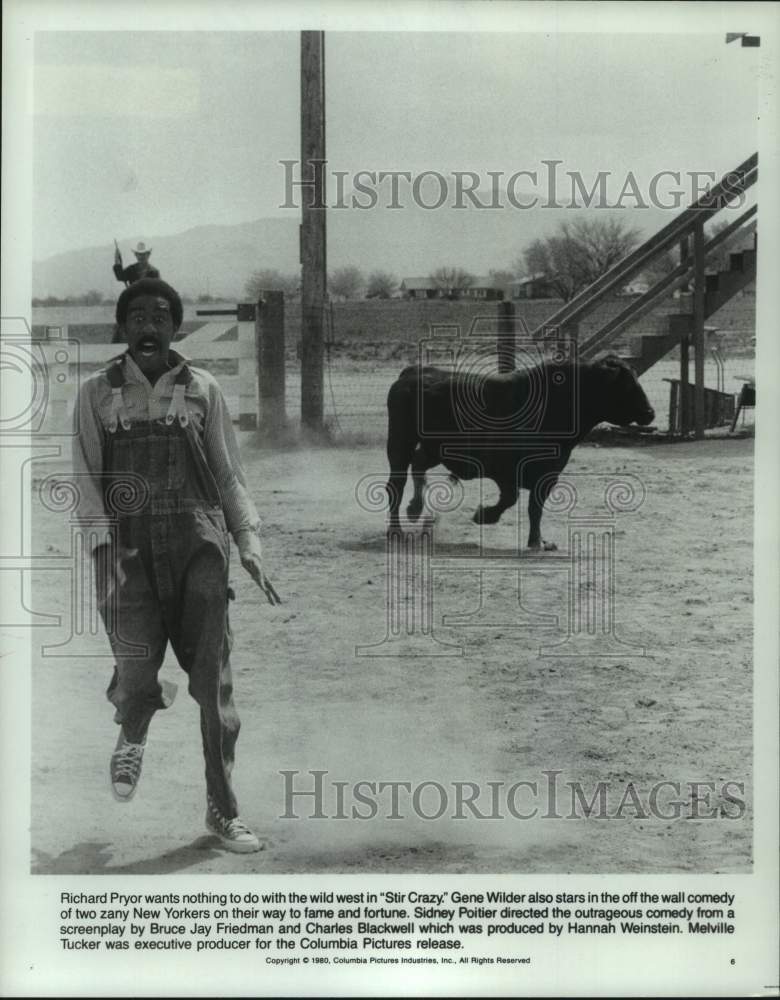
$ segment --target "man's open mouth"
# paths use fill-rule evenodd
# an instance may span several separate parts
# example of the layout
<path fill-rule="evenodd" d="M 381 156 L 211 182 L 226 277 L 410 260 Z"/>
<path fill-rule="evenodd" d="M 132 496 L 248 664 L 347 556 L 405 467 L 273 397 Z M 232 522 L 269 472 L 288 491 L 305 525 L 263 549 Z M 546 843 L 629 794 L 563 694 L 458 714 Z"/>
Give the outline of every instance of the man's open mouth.
<path fill-rule="evenodd" d="M 156 354 L 159 350 L 159 343 L 155 338 L 147 337 L 138 341 L 136 348 L 136 352 L 142 357 L 149 358 Z"/>

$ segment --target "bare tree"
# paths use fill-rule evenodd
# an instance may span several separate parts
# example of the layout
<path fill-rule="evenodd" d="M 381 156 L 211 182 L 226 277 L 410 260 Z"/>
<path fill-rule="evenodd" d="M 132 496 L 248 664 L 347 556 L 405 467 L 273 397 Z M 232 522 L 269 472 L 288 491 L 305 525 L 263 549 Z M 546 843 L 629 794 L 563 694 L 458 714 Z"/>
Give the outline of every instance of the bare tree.
<path fill-rule="evenodd" d="M 621 221 L 614 219 L 579 219 L 569 222 L 562 222 L 553 236 L 533 241 L 524 251 L 523 256 L 527 274 L 539 276 L 551 285 L 565 301 L 569 300 L 612 268 L 612 266 L 638 246 L 641 240 L 641 233 L 635 229 L 628 229 Z"/>
<path fill-rule="evenodd" d="M 362 289 L 366 284 L 362 273 L 357 267 L 349 266 L 336 269 L 328 276 L 328 289 L 331 295 L 338 298 L 349 299 L 358 298 Z"/>
<path fill-rule="evenodd" d="M 473 275 L 463 269 L 454 267 L 441 267 L 430 274 L 430 279 L 439 290 L 443 292 L 447 298 L 454 299 L 459 298 L 463 291 L 473 285 L 475 279 Z"/>
<path fill-rule="evenodd" d="M 277 269 L 267 268 L 255 271 L 247 280 L 244 287 L 244 292 L 249 299 L 256 300 L 263 291 L 280 291 L 290 298 L 298 297 L 300 290 L 300 274 L 283 274 Z"/>
<path fill-rule="evenodd" d="M 390 298 L 394 293 L 398 286 L 398 281 L 396 277 L 390 273 L 379 270 L 371 273 L 368 279 L 366 294 L 366 298 Z"/>
<path fill-rule="evenodd" d="M 643 270 L 643 274 L 649 279 L 654 282 L 668 274 L 679 264 L 679 248 L 674 248 L 666 251 L 649 263 Z"/>

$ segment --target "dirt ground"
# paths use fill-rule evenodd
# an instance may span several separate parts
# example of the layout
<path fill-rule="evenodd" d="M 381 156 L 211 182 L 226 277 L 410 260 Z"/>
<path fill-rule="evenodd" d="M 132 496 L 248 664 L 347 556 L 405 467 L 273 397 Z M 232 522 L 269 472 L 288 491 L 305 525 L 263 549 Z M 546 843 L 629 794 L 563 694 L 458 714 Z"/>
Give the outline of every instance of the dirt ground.
<path fill-rule="evenodd" d="M 577 478 L 578 507 L 570 514 L 546 512 L 542 530 L 559 552 L 515 558 L 517 531 L 525 531 L 525 499 L 496 526 L 479 528 L 469 520 L 480 495 L 479 483 L 466 483 L 463 504 L 439 516 L 433 529 L 432 611 L 434 642 L 405 635 L 367 651 L 396 655 L 356 655 L 356 647 L 380 644 L 387 633 L 387 562 L 383 512 L 355 499 L 363 476 L 385 479 L 382 448 L 260 452 L 242 440 L 250 487 L 263 517 L 266 567 L 285 603 L 272 610 L 233 557 L 236 702 L 243 721 L 234 779 L 243 817 L 266 842 L 263 852 L 239 857 L 222 851 L 203 829 L 205 791 L 197 712 L 175 660 L 167 659 L 162 675 L 180 684 L 177 702 L 153 721 L 139 791 L 131 804 L 116 804 L 109 791 L 108 762 L 117 734 L 104 692 L 112 667 L 106 638 L 100 633 L 60 650 L 72 655 L 41 655 L 41 646 L 65 642 L 70 632 L 70 577 L 55 571 L 34 575 L 33 609 L 63 615 L 63 627 L 36 630 L 33 643 L 32 868 L 39 873 L 456 872 L 733 872 L 750 870 L 752 851 L 752 440 L 744 439 L 626 448 L 580 446 L 566 471 Z M 601 576 L 569 576 L 568 542 L 573 517 L 604 515 L 604 484 L 622 476 L 642 481 L 647 495 L 638 510 L 614 515 L 616 638 L 611 654 L 567 656 L 565 625 L 572 592 L 600 605 L 607 585 Z M 337 819 L 336 782 L 437 782 L 447 790 L 447 811 L 438 820 L 416 817 L 409 795 L 399 794 L 400 819 L 389 819 L 389 794 L 375 795 L 380 814 L 372 819 Z M 525 793 L 514 801 L 518 812 L 539 811 L 535 818 L 515 818 L 502 803 L 503 818 L 453 818 L 454 781 L 480 786 L 479 811 L 491 814 L 489 783 L 538 782 L 538 798 Z M 570 815 L 569 782 L 580 782 L 589 799 L 599 781 L 608 783 L 608 817 L 544 819 L 551 771 L 558 771 L 558 815 Z M 69 553 L 69 514 L 45 510 L 33 490 L 34 553 L 55 556 Z M 294 800 L 299 819 L 285 818 L 285 771 L 297 771 L 296 790 L 313 788 L 312 770 L 324 771 L 323 818 L 310 818 L 311 797 Z M 651 787 L 664 780 L 681 783 L 682 818 L 644 816 Z M 746 809 L 739 819 L 721 787 L 727 782 L 743 783 Z M 715 783 L 716 791 L 699 790 L 704 818 L 689 818 L 696 781 Z M 615 811 L 630 784 L 639 793 L 639 807 Z M 489 556 L 480 599 L 479 575 L 463 560 Z M 418 810 L 431 816 L 440 800 L 429 785 Z M 35 483 L 57 467 L 39 464 Z"/>

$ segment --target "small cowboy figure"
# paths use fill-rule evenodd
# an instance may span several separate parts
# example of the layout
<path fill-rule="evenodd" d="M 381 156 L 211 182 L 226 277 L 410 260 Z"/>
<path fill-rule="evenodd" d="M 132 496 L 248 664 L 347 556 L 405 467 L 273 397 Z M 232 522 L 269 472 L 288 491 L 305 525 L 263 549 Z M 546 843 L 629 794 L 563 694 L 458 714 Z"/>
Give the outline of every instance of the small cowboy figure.
<path fill-rule="evenodd" d="M 122 255 L 115 240 L 115 257 L 113 271 L 116 278 L 127 285 L 144 278 L 160 278 L 159 271 L 150 265 L 149 260 L 152 249 L 140 240 L 132 250 L 136 258 L 136 263 L 123 268 Z"/>

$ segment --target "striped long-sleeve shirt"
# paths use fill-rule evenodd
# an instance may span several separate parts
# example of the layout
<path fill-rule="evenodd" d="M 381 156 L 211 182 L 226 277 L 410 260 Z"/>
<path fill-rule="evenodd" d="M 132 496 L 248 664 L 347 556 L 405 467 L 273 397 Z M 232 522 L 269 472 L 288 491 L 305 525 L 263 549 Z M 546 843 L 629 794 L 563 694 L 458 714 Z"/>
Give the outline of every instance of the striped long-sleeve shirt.
<path fill-rule="evenodd" d="M 186 402 L 190 419 L 201 437 L 209 466 L 219 489 L 227 527 L 240 547 L 242 532 L 258 531 L 261 522 L 249 493 L 229 411 L 217 381 L 208 371 L 189 365 L 192 378 L 186 389 Z M 105 368 L 86 378 L 80 387 L 74 412 L 73 468 L 78 478 L 79 498 L 78 517 L 87 522 L 105 515 L 101 478 L 104 466 L 104 446 L 110 420 L 112 392 Z M 165 418 L 171 401 L 175 380 L 186 358 L 171 349 L 168 356 L 173 366 L 151 385 L 129 354 L 125 354 L 123 400 L 130 422 Z"/>

